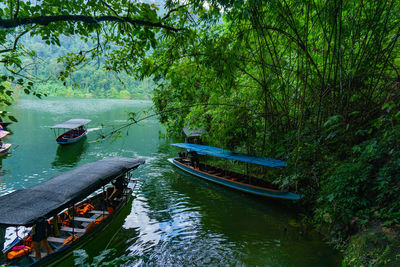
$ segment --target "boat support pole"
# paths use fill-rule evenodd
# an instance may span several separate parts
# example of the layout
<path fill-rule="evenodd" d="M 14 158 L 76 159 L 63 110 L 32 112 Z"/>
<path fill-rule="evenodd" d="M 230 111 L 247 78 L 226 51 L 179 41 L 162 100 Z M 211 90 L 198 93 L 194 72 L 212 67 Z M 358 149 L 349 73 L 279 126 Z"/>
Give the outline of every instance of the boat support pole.
<path fill-rule="evenodd" d="M 103 213 L 103 218 L 105 215 L 104 211 L 106 207 L 104 207 L 108 204 L 107 203 L 105 200 L 104 203 L 105 204 L 102 209 Z M 105 191 L 105 187 L 104 184 L 102 188 L 103 192 L 103 200 L 105 195 L 106 195 Z"/>
<path fill-rule="evenodd" d="M 58 216 L 56 215 L 54 216 L 53 217 L 53 222 L 54 236 L 57 237 L 60 235 L 60 234 L 58 226 Z"/>
<path fill-rule="evenodd" d="M 75 234 L 74 232 L 75 228 L 74 230 L 75 226 L 74 228 L 75 223 L 74 225 L 75 211 L 75 203 L 73 203 L 72 206 L 72 219 L 71 223 L 72 229 L 72 237 L 73 235 L 72 239 L 72 243 L 74 240 L 74 236 Z"/>

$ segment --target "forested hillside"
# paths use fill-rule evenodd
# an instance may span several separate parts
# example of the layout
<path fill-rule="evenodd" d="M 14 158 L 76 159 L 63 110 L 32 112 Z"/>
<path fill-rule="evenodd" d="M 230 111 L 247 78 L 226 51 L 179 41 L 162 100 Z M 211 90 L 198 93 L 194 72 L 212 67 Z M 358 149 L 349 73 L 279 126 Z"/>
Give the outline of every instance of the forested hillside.
<path fill-rule="evenodd" d="M 32 38 L 24 38 L 23 42 L 26 49 L 35 51 L 35 55 L 31 57 L 27 57 L 23 58 L 24 65 L 30 66 L 27 70 L 33 75 L 41 81 L 36 82 L 34 87 L 38 92 L 52 96 L 77 97 L 111 98 L 134 99 L 150 99 L 154 85 L 151 78 L 146 78 L 143 80 L 136 79 L 122 70 L 120 73 L 106 71 L 103 67 L 104 65 L 104 59 L 100 58 L 77 68 L 70 76 L 61 82 L 59 78 L 64 68 L 64 63 L 59 59 L 66 56 L 70 53 L 76 53 L 93 49 L 93 45 L 87 43 L 75 36 L 67 37 L 63 35 L 60 39 L 60 46 L 54 45 L 48 45 L 38 37 Z"/>

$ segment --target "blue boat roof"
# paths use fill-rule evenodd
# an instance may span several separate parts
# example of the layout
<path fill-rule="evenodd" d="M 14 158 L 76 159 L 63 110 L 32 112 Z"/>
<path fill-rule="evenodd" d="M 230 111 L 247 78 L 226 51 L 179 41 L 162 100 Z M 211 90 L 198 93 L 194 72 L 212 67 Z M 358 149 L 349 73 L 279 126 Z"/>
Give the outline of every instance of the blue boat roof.
<path fill-rule="evenodd" d="M 275 168 L 281 168 L 286 166 L 286 162 L 270 158 L 250 156 L 242 153 L 227 150 L 220 148 L 202 145 L 185 143 L 175 143 L 171 145 L 187 149 L 198 152 L 202 154 L 205 154 L 217 157 L 223 158 L 255 164 Z"/>

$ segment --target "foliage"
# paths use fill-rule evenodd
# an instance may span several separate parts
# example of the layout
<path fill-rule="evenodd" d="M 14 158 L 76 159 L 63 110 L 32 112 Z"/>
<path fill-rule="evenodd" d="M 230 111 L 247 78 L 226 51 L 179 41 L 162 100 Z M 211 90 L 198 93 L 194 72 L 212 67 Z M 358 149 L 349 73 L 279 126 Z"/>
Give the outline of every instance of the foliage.
<path fill-rule="evenodd" d="M 202 114 L 199 124 L 205 124 L 212 134 L 211 140 L 233 137 L 232 143 L 239 147 L 245 145 L 240 140 L 254 138 L 262 143 L 251 142 L 254 146 L 246 148 L 262 153 L 266 151 L 266 143 L 275 142 L 277 137 L 293 129 L 308 127 L 321 131 L 329 117 L 336 116 L 343 118 L 346 126 L 359 127 L 369 116 L 376 117 L 380 107 L 395 90 L 395 84 L 387 86 L 387 81 L 395 82 L 396 74 L 393 70 L 396 52 L 387 48 L 395 44 L 396 28 L 393 21 L 388 21 L 386 16 L 377 21 L 374 16 L 369 16 L 373 8 L 377 8 L 389 17 L 393 17 L 399 7 L 393 3 L 387 7 L 379 2 L 363 6 L 331 6 L 322 1 L 318 2 L 321 6 L 302 1 L 283 4 L 279 0 L 266 3 L 259 1 L 250 1 L 240 7 L 226 13 L 224 25 L 199 27 L 197 35 L 187 36 L 185 40 L 175 39 L 166 40 L 165 48 L 155 51 L 154 56 L 145 61 L 144 72 L 149 73 L 157 72 L 161 78 L 161 86 L 154 98 L 161 111 L 169 106 L 184 106 L 193 102 L 202 104 L 202 108 L 194 108 L 186 112 L 186 123 L 192 118 Z M 243 123 L 239 129 L 245 131 L 238 133 L 232 132 L 237 122 Z M 381 39 L 375 40 L 376 27 L 383 28 L 385 32 L 379 32 Z M 220 129 L 225 129 L 230 135 L 223 134 L 216 136 Z M 353 21 L 356 12 L 360 14 L 358 21 Z M 170 122 L 175 121 L 177 115 L 170 115 Z M 367 40 L 360 38 L 361 32 L 365 32 Z M 338 8 L 343 9 L 341 14 L 335 14 Z M 339 33 L 337 27 L 343 27 Z M 382 48 L 377 55 L 378 47 Z M 213 128 L 218 123 L 219 128 Z M 331 25 L 324 22 L 331 21 Z"/>
<path fill-rule="evenodd" d="M 171 133 L 181 133 L 184 125 L 207 129 L 208 135 L 203 137 L 209 144 L 234 149 L 255 155 L 278 157 L 290 161 L 289 167 L 273 180 L 285 187 L 296 188 L 306 196 L 303 205 L 308 208 L 316 223 L 327 228 L 327 234 L 338 244 L 345 244 L 351 235 L 374 223 L 392 227 L 399 223 L 399 176 L 396 167 L 399 163 L 399 123 L 400 105 L 399 44 L 400 28 L 398 22 L 400 7 L 398 1 L 269 1 L 214 1 L 215 7 L 224 7 L 222 23 L 200 23 L 194 33 L 177 38 L 166 39 L 144 62 L 141 71 L 144 75 L 155 75 L 159 87 L 154 90 L 153 100 L 163 122 Z"/>
<path fill-rule="evenodd" d="M 40 97 L 48 94 L 41 92 L 41 86 L 33 87 L 38 81 L 43 81 L 43 77 L 37 76 L 31 72 L 32 66 L 37 66 L 43 63 L 38 55 L 40 47 L 34 47 L 24 46 L 25 35 L 31 38 L 40 37 L 53 52 L 55 46 L 60 46 L 63 37 L 74 36 L 89 44 L 81 46 L 77 51 L 70 51 L 58 58 L 58 62 L 62 64 L 62 69 L 56 67 L 50 71 L 57 76 L 59 80 L 64 81 L 74 72 L 87 65 L 94 59 L 98 59 L 105 72 L 125 73 L 125 77 L 132 75 L 143 57 L 149 49 L 153 49 L 157 46 L 156 37 L 163 37 L 173 35 L 187 25 L 187 9 L 182 7 L 177 3 L 170 1 L 163 6 L 137 1 L 117 1 L 113 0 L 95 1 L 84 1 L 80 0 L 62 1 L 45 0 L 37 2 L 14 0 L 0 0 L 0 62 L 5 70 L 2 79 L 20 87 L 20 91 Z M 68 87 L 64 95 L 75 96 L 77 90 Z M 1 93 L 14 94 L 12 90 L 6 90 L 1 86 Z M 85 96 L 98 96 L 87 91 Z M 85 78 L 77 80 L 87 85 Z M 31 58 L 32 63 L 25 61 L 27 57 Z M 1 100 L 6 105 L 12 104 L 5 100 Z M 127 93 L 123 92 L 122 97 L 128 97 Z M 40 69 L 48 72 L 48 67 Z M 99 82 L 103 81 L 105 74 Z M 100 88 L 107 89 L 105 85 Z M 98 95 L 102 95 L 99 91 Z"/>
<path fill-rule="evenodd" d="M 366 232 L 355 235 L 351 238 L 350 243 L 346 251 L 344 261 L 348 263 L 348 265 L 355 266 L 360 266 L 364 265 L 373 266 L 398 266 L 400 263 L 400 256 L 398 248 L 400 247 L 400 242 L 398 237 L 398 233 L 388 231 L 388 228 L 383 228 L 381 229 L 374 229 L 374 231 Z"/>
<path fill-rule="evenodd" d="M 52 45 L 48 46 L 37 37 L 33 38 L 21 38 L 24 44 L 25 48 L 29 50 L 33 49 L 36 54 L 35 58 L 25 56 L 20 59 L 26 67 L 26 71 L 33 75 L 37 80 L 33 86 L 33 90 L 52 96 L 89 97 L 103 98 L 108 97 L 112 98 L 139 99 L 150 99 L 154 84 L 150 78 L 146 78 L 141 81 L 123 72 L 119 73 L 111 72 L 104 70 L 97 61 L 88 64 L 77 69 L 62 81 L 57 79 L 64 68 L 64 64 L 56 59 L 65 56 L 72 51 L 78 52 L 83 49 L 91 49 L 86 43 L 75 36 L 68 37 L 64 36 L 60 37 L 60 41 L 61 47 Z M 118 91 L 114 93 L 109 92 L 113 88 Z M 15 90 L 17 94 L 22 94 L 21 90 Z M 100 58 L 100 62 L 105 61 Z M 4 74 L 7 71 L 3 70 Z"/>

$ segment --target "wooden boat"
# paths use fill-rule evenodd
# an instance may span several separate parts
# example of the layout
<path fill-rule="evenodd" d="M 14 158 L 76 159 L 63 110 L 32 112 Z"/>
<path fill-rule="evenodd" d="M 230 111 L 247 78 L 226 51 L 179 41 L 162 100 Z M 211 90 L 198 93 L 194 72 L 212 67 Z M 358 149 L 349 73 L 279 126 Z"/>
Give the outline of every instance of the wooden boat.
<path fill-rule="evenodd" d="M 42 247 L 42 258 L 35 261 L 35 254 L 32 250 L 32 232 L 21 238 L 17 237 L 8 247 L 3 250 L 4 256 L 0 260 L 0 264 L 15 266 L 39 265 L 44 266 L 54 266 L 59 264 L 71 255 L 73 250 L 82 247 L 105 230 L 107 226 L 113 222 L 126 204 L 131 202 L 132 189 L 126 187 L 118 199 L 114 200 L 112 205 L 105 202 L 105 195 L 104 186 L 114 179 L 121 177 L 128 183 L 130 179 L 130 171 L 141 165 L 145 161 L 129 158 L 115 157 L 117 158 L 108 158 L 95 162 L 86 164 L 72 171 L 54 177 L 47 181 L 30 188 L 15 191 L 7 195 L 0 197 L 0 226 L 4 227 L 33 226 L 43 217 L 47 220 L 50 231 L 50 235 L 47 239 L 53 250 L 48 256 Z"/>
<path fill-rule="evenodd" d="M 180 156 L 182 157 L 168 159 L 172 164 L 186 172 L 212 182 L 237 190 L 251 194 L 269 198 L 283 199 L 288 200 L 297 200 L 301 198 L 301 195 L 286 190 L 282 190 L 276 185 L 260 179 L 209 165 L 200 163 L 196 167 L 194 162 L 188 158 Z M 228 151 L 218 148 L 201 145 L 184 143 L 171 144 L 172 145 L 187 149 L 191 152 L 195 152 L 202 155 L 207 155 L 255 164 L 271 167 L 278 168 L 286 166 L 285 162 L 273 159 L 258 157 L 254 157 L 239 153 Z"/>
<path fill-rule="evenodd" d="M 65 122 L 51 127 L 53 129 L 69 129 L 61 134 L 62 135 L 57 134 L 58 137 L 56 139 L 57 143 L 63 145 L 70 144 L 74 143 L 78 141 L 84 136 L 87 134 L 87 129 L 85 129 L 85 125 L 91 121 L 92 120 L 86 119 L 72 119 Z"/>
<path fill-rule="evenodd" d="M 8 131 L 0 130 L 0 156 L 6 154 L 11 147 L 13 145 L 8 143 L 3 143 L 1 139 L 10 133 Z"/>

